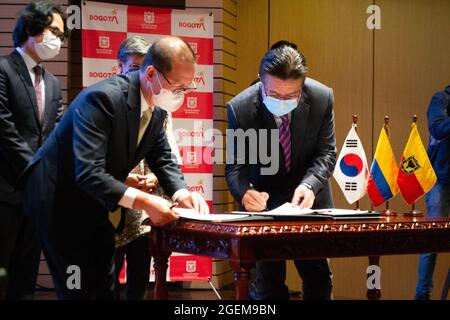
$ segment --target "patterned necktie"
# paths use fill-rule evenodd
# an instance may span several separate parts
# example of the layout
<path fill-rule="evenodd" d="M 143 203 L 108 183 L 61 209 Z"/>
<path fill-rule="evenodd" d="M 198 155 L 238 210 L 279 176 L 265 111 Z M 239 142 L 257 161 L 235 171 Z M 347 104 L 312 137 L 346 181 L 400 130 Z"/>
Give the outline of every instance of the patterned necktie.
<path fill-rule="evenodd" d="M 288 115 L 281 116 L 281 118 L 282 123 L 279 128 L 279 139 L 282 149 L 285 161 L 285 168 L 287 173 L 290 173 L 291 169 L 291 136 L 289 120 Z"/>
<path fill-rule="evenodd" d="M 34 88 L 35 90 L 38 110 L 38 118 L 40 123 L 42 123 L 44 112 L 44 105 L 42 97 L 42 86 L 41 82 L 42 76 L 42 68 L 38 65 L 36 65 L 33 69 L 35 76 Z"/>
<path fill-rule="evenodd" d="M 144 112 L 141 117 L 140 122 L 138 137 L 137 145 L 139 145 L 146 130 L 151 120 L 152 116 L 152 109 L 149 108 L 149 109 Z"/>

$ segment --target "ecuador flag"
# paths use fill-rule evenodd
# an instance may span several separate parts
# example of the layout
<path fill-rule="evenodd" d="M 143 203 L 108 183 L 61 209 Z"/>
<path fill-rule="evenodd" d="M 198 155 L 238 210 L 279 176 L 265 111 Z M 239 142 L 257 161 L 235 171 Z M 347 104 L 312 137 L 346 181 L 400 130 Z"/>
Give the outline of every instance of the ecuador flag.
<path fill-rule="evenodd" d="M 398 188 L 396 180 L 399 168 L 395 159 L 389 139 L 385 127 L 383 127 L 381 131 L 371 168 L 369 179 L 367 185 L 367 191 L 371 201 L 374 206 L 378 206 L 390 199 L 398 193 Z"/>
<path fill-rule="evenodd" d="M 417 128 L 417 125 L 414 121 L 412 125 L 412 130 L 403 154 L 400 164 L 400 169 L 398 172 L 397 182 L 403 197 L 407 204 L 411 204 L 430 190 L 436 182 L 437 178 L 428 157 Z"/>

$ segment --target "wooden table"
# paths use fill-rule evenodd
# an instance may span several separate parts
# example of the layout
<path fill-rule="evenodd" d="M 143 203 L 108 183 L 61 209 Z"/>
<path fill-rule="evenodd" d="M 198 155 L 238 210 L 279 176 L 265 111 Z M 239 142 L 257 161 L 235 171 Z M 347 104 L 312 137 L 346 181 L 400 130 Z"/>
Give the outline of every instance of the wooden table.
<path fill-rule="evenodd" d="M 227 222 L 217 223 L 193 221 L 179 221 L 161 228 L 152 228 L 151 237 L 151 252 L 155 260 L 156 279 L 154 293 L 155 299 L 167 299 L 166 273 L 171 252 L 178 252 L 229 260 L 233 269 L 236 294 L 236 299 L 248 299 L 249 271 L 257 261 L 266 260 L 313 259 L 331 257 L 346 257 L 369 256 L 369 264 L 378 264 L 379 255 L 408 254 L 428 252 L 450 252 L 450 218 L 412 218 L 397 216 L 398 217 L 361 220 L 337 220 L 270 221 L 248 222 Z M 381 294 L 379 290 L 368 290 L 368 299 L 379 299 Z"/>

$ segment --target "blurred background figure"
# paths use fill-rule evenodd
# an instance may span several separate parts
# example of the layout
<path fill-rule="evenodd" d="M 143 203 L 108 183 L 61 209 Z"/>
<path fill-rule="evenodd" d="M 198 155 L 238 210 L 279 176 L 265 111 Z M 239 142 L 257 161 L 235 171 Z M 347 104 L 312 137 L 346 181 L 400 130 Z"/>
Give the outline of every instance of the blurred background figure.
<path fill-rule="evenodd" d="M 438 92 L 432 97 L 427 114 L 428 124 L 430 135 L 429 146 L 427 152 L 437 177 L 437 181 L 435 185 L 426 195 L 427 212 L 429 217 L 446 216 L 450 216 L 450 85 L 443 90 Z M 418 279 L 415 298 L 417 300 L 426 300 L 430 299 L 433 287 L 433 275 L 435 267 L 437 255 L 436 253 L 423 253 L 419 258 Z"/>

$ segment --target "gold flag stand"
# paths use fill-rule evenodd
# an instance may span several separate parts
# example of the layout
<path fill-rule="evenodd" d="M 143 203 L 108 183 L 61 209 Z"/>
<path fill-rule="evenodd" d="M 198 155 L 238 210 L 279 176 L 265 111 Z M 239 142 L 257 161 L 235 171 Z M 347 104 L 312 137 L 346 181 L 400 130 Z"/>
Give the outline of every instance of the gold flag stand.
<path fill-rule="evenodd" d="M 397 214 L 394 210 L 389 208 L 389 201 L 386 201 L 385 209 L 381 211 L 381 215 L 385 217 L 393 217 L 397 216 Z M 389 122 L 389 117 L 386 115 L 384 119 L 384 128 L 386 132 L 386 134 L 389 138 L 389 130 L 388 126 Z"/>
<path fill-rule="evenodd" d="M 410 211 L 404 213 L 403 215 L 407 217 L 420 217 L 424 216 L 424 213 L 421 211 L 416 209 L 415 206 L 415 202 L 414 202 Z"/>
<path fill-rule="evenodd" d="M 387 217 L 392 217 L 397 216 L 397 214 L 394 210 L 389 208 L 389 201 L 386 201 L 386 205 L 384 210 L 382 212 L 381 210 L 381 215 Z"/>

